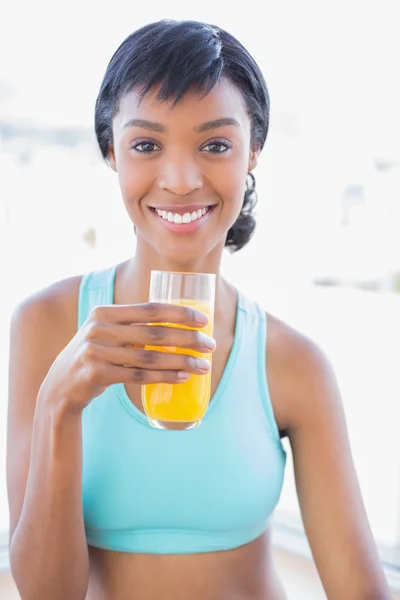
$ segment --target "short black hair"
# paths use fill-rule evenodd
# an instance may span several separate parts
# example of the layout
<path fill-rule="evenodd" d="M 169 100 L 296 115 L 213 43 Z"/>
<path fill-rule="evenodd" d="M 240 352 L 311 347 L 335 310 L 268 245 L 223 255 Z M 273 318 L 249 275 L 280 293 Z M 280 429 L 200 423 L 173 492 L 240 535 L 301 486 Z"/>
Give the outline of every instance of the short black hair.
<path fill-rule="evenodd" d="M 243 45 L 232 35 L 219 27 L 196 21 L 161 20 L 144 26 L 130 34 L 122 43 L 111 58 L 106 70 L 95 105 L 95 132 L 102 156 L 106 159 L 112 140 L 112 120 L 118 111 L 121 98 L 133 90 L 139 90 L 142 97 L 158 85 L 157 99 L 161 101 L 171 100 L 175 106 L 188 90 L 194 90 L 204 96 L 222 79 L 226 79 L 236 86 L 242 94 L 251 123 L 251 141 L 262 150 L 267 136 L 269 125 L 270 97 L 262 72 L 253 58 Z M 249 180 L 241 212 L 237 220 L 227 233 L 226 245 L 232 252 L 240 249 L 250 240 L 255 228 L 253 210 L 256 202 L 255 181 L 253 175 Z"/>

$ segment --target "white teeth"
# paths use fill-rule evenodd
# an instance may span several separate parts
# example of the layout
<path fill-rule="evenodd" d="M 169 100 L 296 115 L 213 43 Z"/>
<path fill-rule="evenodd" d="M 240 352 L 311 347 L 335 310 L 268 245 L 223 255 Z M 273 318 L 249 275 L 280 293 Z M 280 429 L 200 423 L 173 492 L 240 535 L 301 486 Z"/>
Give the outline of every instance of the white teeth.
<path fill-rule="evenodd" d="M 205 208 L 194 211 L 191 213 L 188 212 L 182 215 L 178 213 L 174 213 L 159 209 L 155 209 L 157 215 L 171 223 L 180 224 L 187 224 L 200 218 L 206 214 L 209 210 L 206 206 Z"/>

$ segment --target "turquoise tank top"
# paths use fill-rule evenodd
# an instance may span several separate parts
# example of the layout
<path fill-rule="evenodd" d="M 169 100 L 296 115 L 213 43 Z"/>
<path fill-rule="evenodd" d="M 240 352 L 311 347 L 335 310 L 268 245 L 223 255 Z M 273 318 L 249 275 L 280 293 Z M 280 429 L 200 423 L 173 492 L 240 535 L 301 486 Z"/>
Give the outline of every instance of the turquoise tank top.
<path fill-rule="evenodd" d="M 82 418 L 83 464 L 83 507 L 87 544 L 106 549 L 125 552 L 179 554 L 226 550 L 248 543 L 261 535 L 266 529 L 279 499 L 283 483 L 286 457 L 272 409 L 266 375 L 266 319 L 263 311 L 238 291 L 238 301 L 234 341 L 221 379 L 199 428 L 183 431 L 157 430 L 149 425 L 144 414 L 131 403 L 123 384 L 112 385 L 85 408 Z M 79 299 L 79 328 L 95 305 L 113 304 L 116 265 L 109 269 L 85 275 L 81 281 Z"/>

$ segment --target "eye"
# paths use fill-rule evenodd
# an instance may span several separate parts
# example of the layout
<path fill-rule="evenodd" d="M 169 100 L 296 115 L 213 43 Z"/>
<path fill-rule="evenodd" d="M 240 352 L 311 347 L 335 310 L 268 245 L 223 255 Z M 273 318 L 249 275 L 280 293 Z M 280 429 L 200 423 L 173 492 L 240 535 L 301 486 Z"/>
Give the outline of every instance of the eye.
<path fill-rule="evenodd" d="M 208 143 L 200 149 L 203 151 L 205 151 L 204 150 L 208 152 L 217 154 L 218 153 L 224 153 L 228 151 L 231 147 L 231 145 L 227 143 L 229 142 L 219 140 L 215 140 Z"/>
<path fill-rule="evenodd" d="M 148 141 L 142 141 L 138 142 L 131 146 L 132 149 L 140 153 L 147 154 L 148 154 L 160 151 L 162 149 L 154 142 L 150 141 L 146 140 Z"/>

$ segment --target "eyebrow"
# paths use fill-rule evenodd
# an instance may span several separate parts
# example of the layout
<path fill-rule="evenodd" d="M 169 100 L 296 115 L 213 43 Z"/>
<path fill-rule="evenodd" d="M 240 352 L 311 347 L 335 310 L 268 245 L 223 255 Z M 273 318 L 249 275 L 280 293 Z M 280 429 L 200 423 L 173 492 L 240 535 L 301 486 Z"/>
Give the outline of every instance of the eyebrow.
<path fill-rule="evenodd" d="M 221 127 L 228 126 L 232 126 L 240 128 L 239 122 L 235 119 L 231 117 L 225 117 L 203 123 L 196 128 L 196 131 L 200 133 Z"/>
<path fill-rule="evenodd" d="M 138 127 L 148 129 L 157 132 L 162 133 L 166 131 L 166 128 L 162 124 L 142 119 L 131 119 L 123 124 L 122 129 L 125 129 L 131 127 Z"/>
<path fill-rule="evenodd" d="M 232 126 L 240 128 L 239 122 L 235 119 L 231 117 L 225 117 L 206 122 L 200 125 L 195 128 L 196 132 L 200 133 L 204 132 L 221 127 L 228 126 Z M 122 129 L 130 127 L 138 127 L 151 130 L 152 131 L 160 133 L 164 133 L 168 130 L 165 126 L 159 123 L 147 120 L 141 119 L 131 119 L 123 124 Z"/>

